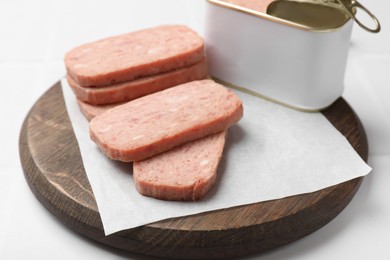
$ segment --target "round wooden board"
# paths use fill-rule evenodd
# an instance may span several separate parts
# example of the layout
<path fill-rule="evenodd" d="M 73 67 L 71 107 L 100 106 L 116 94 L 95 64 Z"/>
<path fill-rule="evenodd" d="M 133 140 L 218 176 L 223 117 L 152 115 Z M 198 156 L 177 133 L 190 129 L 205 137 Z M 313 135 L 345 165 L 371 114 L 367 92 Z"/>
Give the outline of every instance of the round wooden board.
<path fill-rule="evenodd" d="M 205 259 L 233 257 L 261 252 L 281 246 L 301 238 L 319 229 L 338 215 L 349 203 L 358 189 L 363 178 L 359 178 L 312 193 L 205 213 L 166 220 L 105 236 L 94 196 L 85 173 L 78 146 L 65 106 L 59 81 L 39 99 L 28 114 L 22 127 L 20 135 L 20 157 L 26 179 L 33 193 L 44 206 L 67 226 L 73 230 L 87 237 L 107 245 L 129 251 L 154 256 L 177 258 L 201 258 Z M 363 159 L 367 159 L 368 150 L 367 141 L 364 130 L 358 118 L 344 100 L 340 98 L 330 107 L 322 112 L 328 119 L 348 140 Z"/>

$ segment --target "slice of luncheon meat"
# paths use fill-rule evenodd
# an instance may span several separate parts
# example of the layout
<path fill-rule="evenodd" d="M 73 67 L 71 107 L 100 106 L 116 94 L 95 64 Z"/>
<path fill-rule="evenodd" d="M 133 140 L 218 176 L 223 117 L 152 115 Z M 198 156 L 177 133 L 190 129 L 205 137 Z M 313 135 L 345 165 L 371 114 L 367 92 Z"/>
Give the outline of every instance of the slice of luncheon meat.
<path fill-rule="evenodd" d="M 82 45 L 71 50 L 65 55 L 65 64 L 68 74 L 76 81 L 78 85 L 85 87 L 95 87 L 104 86 L 129 81 L 137 78 L 161 73 L 192 65 L 201 61 L 204 57 L 204 43 L 202 38 L 195 32 L 186 26 L 178 25 L 165 25 L 107 38 Z"/>
<path fill-rule="evenodd" d="M 82 113 L 86 118 L 89 121 L 93 118 L 103 113 L 116 106 L 124 104 L 125 103 L 119 103 L 104 105 L 92 105 L 90 104 L 77 99 L 77 103 L 79 108 Z"/>
<path fill-rule="evenodd" d="M 213 186 L 216 180 L 218 166 L 222 156 L 225 142 L 226 130 L 176 147 L 166 152 L 159 154 L 147 159 L 133 163 L 133 177 L 137 191 L 142 195 L 164 200 L 187 201 L 195 201 L 204 197 Z"/>
<path fill-rule="evenodd" d="M 240 120 L 243 114 L 242 101 L 230 90 L 211 80 L 207 79 L 187 83 L 145 96 L 114 108 L 90 120 L 90 137 L 110 159 L 122 161 L 139 161 L 170 149 L 181 144 L 223 131 Z"/>
<path fill-rule="evenodd" d="M 67 80 L 77 98 L 85 102 L 96 105 L 99 105 L 129 101 L 139 97 L 159 91 L 177 85 L 191 81 L 203 79 L 208 77 L 206 62 L 205 59 L 200 62 L 191 66 L 151 76 L 141 78 L 131 81 L 100 88 L 87 88 L 79 86 L 68 74 L 67 76 Z"/>

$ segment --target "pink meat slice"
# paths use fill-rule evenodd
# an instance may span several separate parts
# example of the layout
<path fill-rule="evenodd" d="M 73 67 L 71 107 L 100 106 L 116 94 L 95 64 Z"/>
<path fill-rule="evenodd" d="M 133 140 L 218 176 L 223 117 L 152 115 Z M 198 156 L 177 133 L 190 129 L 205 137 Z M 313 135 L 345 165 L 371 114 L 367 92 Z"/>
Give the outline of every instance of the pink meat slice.
<path fill-rule="evenodd" d="M 204 58 L 202 61 L 191 66 L 160 74 L 141 78 L 131 81 L 100 88 L 86 88 L 79 85 L 67 74 L 67 80 L 77 98 L 85 102 L 96 105 L 100 105 L 123 102 L 132 100 L 136 98 L 156 92 L 170 87 L 191 81 L 203 79 L 208 77 L 207 65 Z"/>
<path fill-rule="evenodd" d="M 116 106 L 124 104 L 125 103 L 118 103 L 105 105 L 101 105 L 97 106 L 98 105 L 92 105 L 88 103 L 84 102 L 80 100 L 77 100 L 78 106 L 83 115 L 85 116 L 88 121 L 89 121 L 93 118 L 103 113 Z"/>
<path fill-rule="evenodd" d="M 202 38 L 195 32 L 186 26 L 178 25 L 165 25 L 107 38 L 82 45 L 71 50 L 65 55 L 65 64 L 68 74 L 76 81 L 78 85 L 86 87 L 95 87 L 111 85 L 117 83 L 129 81 L 140 77 L 157 74 L 192 65 L 201 61 L 204 55 L 204 43 Z"/>
<path fill-rule="evenodd" d="M 171 149 L 176 146 L 216 133 L 223 131 L 240 120 L 243 114 L 242 101 L 230 90 L 212 80 L 206 79 L 182 84 L 132 101 L 112 109 L 90 120 L 90 137 L 110 159 L 122 161 L 139 161 L 157 154 Z"/>
<path fill-rule="evenodd" d="M 133 163 L 133 177 L 137 191 L 142 195 L 164 200 L 187 201 L 194 201 L 199 200 L 205 196 L 215 183 L 217 176 L 217 169 L 222 156 L 225 143 L 226 130 L 182 145 L 165 152 L 144 160 Z"/>

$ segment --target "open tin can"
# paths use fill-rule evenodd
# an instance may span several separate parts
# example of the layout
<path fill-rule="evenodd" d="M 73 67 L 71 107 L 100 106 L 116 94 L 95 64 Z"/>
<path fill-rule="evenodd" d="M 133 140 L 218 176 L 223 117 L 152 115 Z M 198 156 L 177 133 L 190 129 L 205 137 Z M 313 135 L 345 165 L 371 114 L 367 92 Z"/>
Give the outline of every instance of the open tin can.
<path fill-rule="evenodd" d="M 342 94 L 344 87 L 344 77 L 350 43 L 351 33 L 354 20 L 365 29 L 372 32 L 377 32 L 381 29 L 378 20 L 365 8 L 357 2 L 349 0 L 208 0 L 206 16 L 205 41 L 210 73 L 216 79 L 282 104 L 305 111 L 317 111 L 328 107 Z M 375 22 L 375 28 L 368 28 L 355 17 L 356 9 L 361 9 L 369 14 Z"/>

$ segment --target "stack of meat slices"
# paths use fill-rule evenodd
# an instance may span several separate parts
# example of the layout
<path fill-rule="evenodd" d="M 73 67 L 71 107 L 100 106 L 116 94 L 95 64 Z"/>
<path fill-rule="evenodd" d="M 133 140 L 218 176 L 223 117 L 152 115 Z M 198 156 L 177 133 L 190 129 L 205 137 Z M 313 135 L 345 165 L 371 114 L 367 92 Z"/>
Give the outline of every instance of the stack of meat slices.
<path fill-rule="evenodd" d="M 113 104 L 127 101 L 183 83 L 208 77 L 204 53 L 204 46 L 203 39 L 195 32 L 186 26 L 176 25 L 166 25 L 103 39 L 98 41 L 82 45 L 73 49 L 66 54 L 65 61 L 68 82 L 77 97 L 81 101 L 94 105 Z"/>
<path fill-rule="evenodd" d="M 242 117 L 243 109 L 241 100 L 231 91 L 209 79 L 200 80 L 207 77 L 206 63 L 203 54 L 203 41 L 195 32 L 184 26 L 160 26 L 87 44 L 74 49 L 67 54 L 65 60 L 68 73 L 67 78 L 70 85 L 77 97 L 80 109 L 90 122 L 90 137 L 110 159 L 133 163 L 133 176 L 136 188 L 141 194 L 159 199 L 188 201 L 201 199 L 212 187 L 216 180 L 217 169 L 222 156 L 228 128 Z"/>

